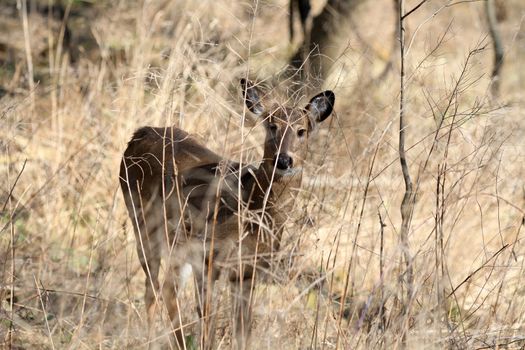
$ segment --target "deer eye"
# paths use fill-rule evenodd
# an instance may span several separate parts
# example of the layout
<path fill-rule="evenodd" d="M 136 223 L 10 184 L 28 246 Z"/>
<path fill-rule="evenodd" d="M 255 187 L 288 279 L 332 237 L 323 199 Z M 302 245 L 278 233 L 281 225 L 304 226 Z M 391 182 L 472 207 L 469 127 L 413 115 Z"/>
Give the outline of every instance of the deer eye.
<path fill-rule="evenodd" d="M 273 132 L 276 132 L 277 130 L 277 125 L 274 123 L 269 123 L 268 126 L 269 130 Z"/>
<path fill-rule="evenodd" d="M 299 129 L 297 132 L 298 137 L 302 138 L 306 133 L 306 129 Z"/>

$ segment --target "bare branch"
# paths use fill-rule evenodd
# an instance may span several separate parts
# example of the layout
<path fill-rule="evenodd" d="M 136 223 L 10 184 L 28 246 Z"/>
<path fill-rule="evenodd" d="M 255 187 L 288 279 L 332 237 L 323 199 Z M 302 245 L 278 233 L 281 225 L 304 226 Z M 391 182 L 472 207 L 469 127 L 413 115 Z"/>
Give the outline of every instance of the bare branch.
<path fill-rule="evenodd" d="M 405 37 L 404 18 L 403 14 L 404 10 L 404 0 L 399 0 L 398 5 L 400 44 L 400 61 L 401 65 L 400 72 L 400 90 L 399 113 L 399 147 L 398 149 L 401 168 L 405 185 L 405 191 L 400 209 L 401 211 L 402 223 L 400 233 L 400 243 L 406 268 L 407 300 L 408 304 L 413 297 L 413 276 L 412 259 L 410 255 L 409 246 L 408 235 L 411 218 L 414 206 L 412 199 L 413 193 L 413 186 L 408 167 L 405 148 L 405 131 L 406 127 L 405 114 L 405 79 L 406 75 L 405 70 Z"/>
<path fill-rule="evenodd" d="M 409 16 L 420 8 L 423 4 L 427 2 L 429 0 L 423 0 L 412 9 L 406 13 L 407 14 L 402 15 L 401 20 L 403 20 L 407 17 Z"/>

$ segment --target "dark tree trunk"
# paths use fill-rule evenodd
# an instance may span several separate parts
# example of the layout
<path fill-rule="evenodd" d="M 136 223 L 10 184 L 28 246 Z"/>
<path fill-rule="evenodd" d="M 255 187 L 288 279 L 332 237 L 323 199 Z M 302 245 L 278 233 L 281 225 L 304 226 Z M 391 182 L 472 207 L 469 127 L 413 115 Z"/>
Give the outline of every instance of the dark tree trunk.
<path fill-rule="evenodd" d="M 293 42 L 294 36 L 294 15 L 297 7 L 299 11 L 299 16 L 301 27 L 304 37 L 306 36 L 307 25 L 307 21 L 309 17 L 311 8 L 310 0 L 290 0 L 289 5 L 289 25 L 290 41 Z"/>
<path fill-rule="evenodd" d="M 301 80 L 305 80 L 306 76 L 317 78 L 322 80 L 325 76 L 330 66 L 330 62 L 327 51 L 328 46 L 332 42 L 331 37 L 338 29 L 342 24 L 341 22 L 348 16 L 359 0 L 328 0 L 326 5 L 320 14 L 313 18 L 310 23 L 306 22 L 305 36 L 302 44 L 294 54 L 290 60 L 290 66 L 296 70 L 300 70 Z"/>
<path fill-rule="evenodd" d="M 501 70 L 504 60 L 504 55 L 503 46 L 499 31 L 496 11 L 495 0 L 487 0 L 485 4 L 486 13 L 488 21 L 490 35 L 493 43 L 494 54 L 493 67 L 491 75 L 492 82 L 491 87 L 491 92 L 494 98 L 499 95 L 501 76 Z"/>

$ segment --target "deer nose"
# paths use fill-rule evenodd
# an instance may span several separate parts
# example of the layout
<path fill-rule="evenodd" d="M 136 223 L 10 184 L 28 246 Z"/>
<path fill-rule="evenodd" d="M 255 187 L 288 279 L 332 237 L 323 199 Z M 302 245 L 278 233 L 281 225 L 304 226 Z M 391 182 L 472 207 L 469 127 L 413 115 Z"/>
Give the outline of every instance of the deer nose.
<path fill-rule="evenodd" d="M 285 153 L 282 153 L 278 155 L 277 160 L 277 168 L 281 170 L 286 170 L 292 167 L 293 165 L 293 158 L 289 156 L 289 155 Z"/>

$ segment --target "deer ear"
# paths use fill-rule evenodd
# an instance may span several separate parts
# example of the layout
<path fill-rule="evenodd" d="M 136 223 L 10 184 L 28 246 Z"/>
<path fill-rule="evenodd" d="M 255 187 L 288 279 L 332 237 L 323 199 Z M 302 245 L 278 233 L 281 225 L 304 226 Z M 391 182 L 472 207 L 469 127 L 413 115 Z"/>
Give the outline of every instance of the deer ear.
<path fill-rule="evenodd" d="M 262 92 L 250 81 L 243 78 L 240 82 L 242 90 L 242 95 L 246 105 L 249 110 L 253 113 L 258 116 L 262 115 L 264 111 L 264 107 L 261 101 Z"/>
<path fill-rule="evenodd" d="M 310 118 L 313 123 L 318 123 L 323 121 L 331 115 L 335 101 L 335 95 L 331 90 L 327 90 L 313 97 L 308 104 L 305 109 L 308 111 Z"/>

